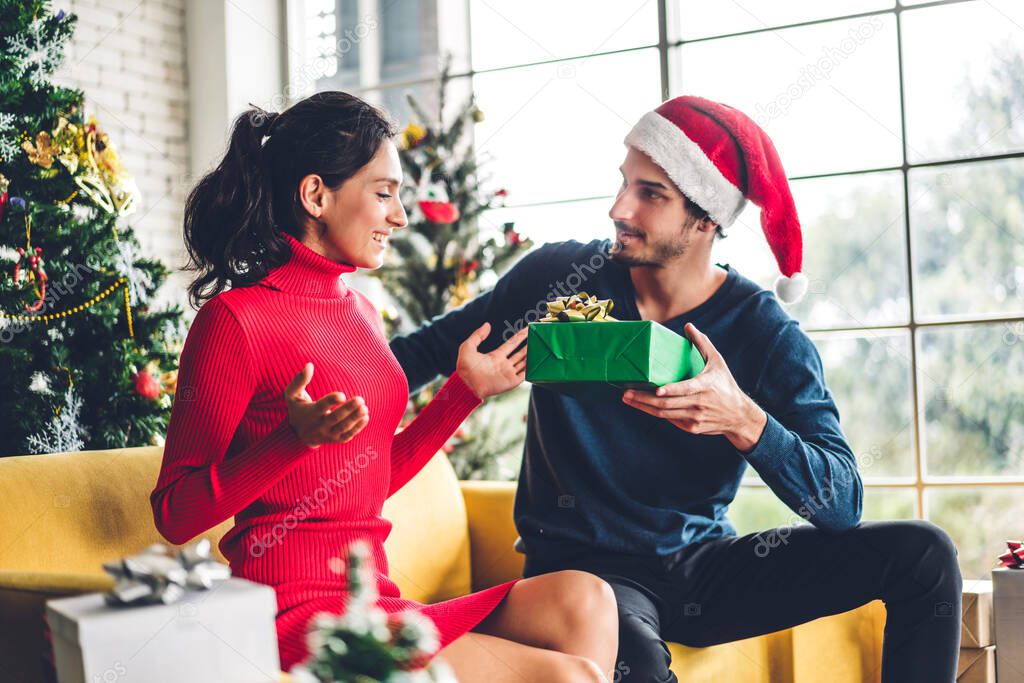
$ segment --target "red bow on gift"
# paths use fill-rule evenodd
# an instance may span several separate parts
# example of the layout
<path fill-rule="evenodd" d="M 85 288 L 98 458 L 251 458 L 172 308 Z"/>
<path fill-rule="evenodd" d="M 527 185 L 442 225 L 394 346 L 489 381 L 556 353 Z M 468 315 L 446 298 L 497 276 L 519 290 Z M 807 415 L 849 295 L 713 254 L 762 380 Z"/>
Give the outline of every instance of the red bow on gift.
<path fill-rule="evenodd" d="M 1007 545 L 1010 551 L 999 556 L 1000 566 L 1016 569 L 1020 569 L 1024 568 L 1024 541 L 1016 541 L 1008 540 Z"/>

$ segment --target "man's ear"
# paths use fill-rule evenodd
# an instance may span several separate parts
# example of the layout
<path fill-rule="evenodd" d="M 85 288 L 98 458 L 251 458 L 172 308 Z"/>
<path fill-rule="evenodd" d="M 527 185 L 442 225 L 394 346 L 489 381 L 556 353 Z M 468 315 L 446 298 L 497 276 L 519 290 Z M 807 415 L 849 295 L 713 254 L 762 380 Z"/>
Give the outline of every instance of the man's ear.
<path fill-rule="evenodd" d="M 700 232 L 716 232 L 717 225 L 712 218 L 708 217 L 704 217 L 698 221 L 697 227 Z"/>

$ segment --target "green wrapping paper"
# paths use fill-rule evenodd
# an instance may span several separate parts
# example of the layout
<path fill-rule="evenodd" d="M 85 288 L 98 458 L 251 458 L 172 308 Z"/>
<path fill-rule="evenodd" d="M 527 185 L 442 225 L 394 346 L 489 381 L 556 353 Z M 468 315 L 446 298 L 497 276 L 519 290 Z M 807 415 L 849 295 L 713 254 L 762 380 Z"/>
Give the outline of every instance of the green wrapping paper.
<path fill-rule="evenodd" d="M 705 363 L 699 351 L 685 338 L 654 321 L 589 321 L 585 322 L 542 322 L 529 324 L 527 355 L 526 380 L 536 385 L 582 399 L 619 399 L 624 389 L 651 391 L 660 386 L 694 377 L 704 368 Z"/>

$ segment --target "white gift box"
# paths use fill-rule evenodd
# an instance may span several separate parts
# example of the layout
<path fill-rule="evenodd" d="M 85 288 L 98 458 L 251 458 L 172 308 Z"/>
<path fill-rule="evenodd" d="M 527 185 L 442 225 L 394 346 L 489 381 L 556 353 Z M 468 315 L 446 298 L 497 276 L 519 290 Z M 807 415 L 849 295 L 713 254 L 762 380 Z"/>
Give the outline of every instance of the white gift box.
<path fill-rule="evenodd" d="M 996 657 L 997 679 L 1000 683 L 1024 683 L 1024 569 L 997 568 L 992 571 L 993 583 L 993 598 L 996 644 Z"/>
<path fill-rule="evenodd" d="M 279 660 L 275 623 L 276 597 L 273 588 L 237 578 L 217 582 L 210 590 L 188 590 L 179 601 L 168 605 L 108 606 L 101 592 L 47 601 L 47 619 L 52 633 L 55 661 L 60 683 L 239 683 L 278 682 Z"/>

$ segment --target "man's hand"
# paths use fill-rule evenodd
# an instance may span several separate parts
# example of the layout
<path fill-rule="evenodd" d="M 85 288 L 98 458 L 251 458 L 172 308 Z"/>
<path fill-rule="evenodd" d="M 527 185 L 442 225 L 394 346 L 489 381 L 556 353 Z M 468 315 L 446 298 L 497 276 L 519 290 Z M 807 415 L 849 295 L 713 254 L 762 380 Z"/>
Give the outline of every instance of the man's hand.
<path fill-rule="evenodd" d="M 622 397 L 624 402 L 653 416 L 663 418 L 685 431 L 696 434 L 723 435 L 741 452 L 748 452 L 756 445 L 767 421 L 767 414 L 748 396 L 740 389 L 722 357 L 706 335 L 690 323 L 684 329 L 705 360 L 705 368 L 694 378 L 659 387 L 655 393 L 627 390 Z"/>
<path fill-rule="evenodd" d="M 487 354 L 479 352 L 478 347 L 487 337 L 491 329 L 490 323 L 485 322 L 460 345 L 456 368 L 457 373 L 468 387 L 482 400 L 490 396 L 508 391 L 520 385 L 525 377 L 527 347 L 523 343 L 527 337 L 528 327 L 525 326 L 493 351 Z"/>
<path fill-rule="evenodd" d="M 332 392 L 314 402 L 306 389 L 313 376 L 313 364 L 308 362 L 283 391 L 289 422 L 303 443 L 308 447 L 317 448 L 322 444 L 348 442 L 368 424 L 368 412 L 363 398 L 358 396 L 347 400 L 343 392 Z"/>

